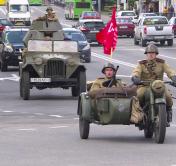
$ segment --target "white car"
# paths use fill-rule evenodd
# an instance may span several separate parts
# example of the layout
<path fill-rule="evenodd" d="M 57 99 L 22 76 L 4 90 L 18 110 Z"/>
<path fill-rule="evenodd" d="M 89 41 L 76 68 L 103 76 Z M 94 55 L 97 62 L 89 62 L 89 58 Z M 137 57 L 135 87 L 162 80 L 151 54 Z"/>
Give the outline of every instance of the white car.
<path fill-rule="evenodd" d="M 141 17 L 153 16 L 157 16 L 157 14 L 155 13 L 140 13 L 139 15 L 139 19 L 143 18 Z"/>
<path fill-rule="evenodd" d="M 174 36 L 172 28 L 172 26 L 170 26 L 166 17 L 164 16 L 150 16 L 152 17 L 147 16 L 149 17 L 144 17 L 141 19 L 139 21 L 135 27 L 134 44 L 137 45 L 141 42 L 141 44 L 144 48 L 147 44 L 147 42 L 152 41 L 156 42 L 160 42 L 161 45 L 164 45 L 166 40 L 169 47 L 173 45 L 173 40 Z"/>
<path fill-rule="evenodd" d="M 124 10 L 126 11 L 121 11 L 117 12 L 117 17 L 120 16 L 131 17 L 133 19 L 137 19 L 137 16 L 135 12 L 130 10 Z"/>

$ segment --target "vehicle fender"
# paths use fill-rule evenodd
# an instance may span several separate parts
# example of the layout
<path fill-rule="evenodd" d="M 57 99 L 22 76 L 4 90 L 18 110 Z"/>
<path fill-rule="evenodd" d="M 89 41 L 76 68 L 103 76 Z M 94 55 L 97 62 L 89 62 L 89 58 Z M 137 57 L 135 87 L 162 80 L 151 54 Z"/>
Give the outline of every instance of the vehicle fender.
<path fill-rule="evenodd" d="M 158 103 L 166 104 L 166 99 L 164 98 L 156 98 L 155 100 L 155 104 L 160 104 Z"/>
<path fill-rule="evenodd" d="M 81 93 L 79 97 L 78 104 L 78 108 L 77 113 L 78 115 L 82 115 L 83 118 L 87 120 L 90 120 L 91 118 L 91 102 L 90 98 L 86 92 L 82 93 Z M 80 104 L 82 109 L 78 109 L 80 108 Z"/>
<path fill-rule="evenodd" d="M 23 62 L 19 62 L 19 76 L 20 76 L 22 72 L 22 68 Z"/>

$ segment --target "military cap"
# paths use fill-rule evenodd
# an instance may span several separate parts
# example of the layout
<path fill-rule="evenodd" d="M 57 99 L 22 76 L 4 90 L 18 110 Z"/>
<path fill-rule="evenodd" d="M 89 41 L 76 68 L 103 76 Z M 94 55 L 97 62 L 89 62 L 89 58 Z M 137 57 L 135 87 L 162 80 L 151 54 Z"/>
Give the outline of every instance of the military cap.
<path fill-rule="evenodd" d="M 154 53 L 158 54 L 159 53 L 158 50 L 157 46 L 153 44 L 149 44 L 146 48 L 144 54 L 150 53 Z"/>
<path fill-rule="evenodd" d="M 111 63 L 109 63 L 105 65 L 104 66 L 102 70 L 102 73 L 104 73 L 106 68 L 111 68 L 115 71 L 116 70 L 114 65 Z"/>
<path fill-rule="evenodd" d="M 46 11 L 50 11 L 49 10 L 53 11 L 53 8 L 51 7 L 47 7 Z"/>

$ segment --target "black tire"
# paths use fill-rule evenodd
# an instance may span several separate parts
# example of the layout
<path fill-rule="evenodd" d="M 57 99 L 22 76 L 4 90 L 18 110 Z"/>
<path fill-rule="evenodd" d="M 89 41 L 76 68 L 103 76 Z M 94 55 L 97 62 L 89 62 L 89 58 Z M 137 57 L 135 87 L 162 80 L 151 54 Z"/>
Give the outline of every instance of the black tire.
<path fill-rule="evenodd" d="M 163 39 L 161 42 L 160 40 L 160 44 L 162 47 L 165 43 L 165 41 Z"/>
<path fill-rule="evenodd" d="M 147 43 L 147 41 L 143 39 L 141 39 L 141 45 L 142 47 L 146 47 Z"/>
<path fill-rule="evenodd" d="M 168 46 L 173 46 L 173 39 L 170 39 L 168 40 L 167 41 Z"/>
<path fill-rule="evenodd" d="M 152 138 L 153 136 L 153 126 L 152 125 L 148 125 L 144 127 L 144 134 L 145 138 Z"/>
<path fill-rule="evenodd" d="M 1 64 L 1 72 L 3 72 L 7 71 L 8 67 L 7 63 L 2 61 Z"/>
<path fill-rule="evenodd" d="M 84 61 L 87 63 L 90 63 L 91 61 L 91 57 L 90 57 Z"/>
<path fill-rule="evenodd" d="M 20 77 L 19 83 L 20 87 L 19 86 L 20 94 L 21 99 L 23 97 L 22 86 L 22 81 Z"/>
<path fill-rule="evenodd" d="M 166 109 L 166 105 L 164 104 L 157 104 L 157 108 L 158 112 L 157 120 L 155 122 L 155 127 L 154 131 L 155 135 L 155 142 L 159 144 L 162 144 L 163 143 L 165 139 L 166 129 L 167 118 Z"/>
<path fill-rule="evenodd" d="M 22 96 L 24 100 L 28 100 L 30 96 L 30 79 L 29 72 L 28 71 L 24 71 L 20 74 L 22 74 L 21 79 L 22 79 L 21 82 L 21 86 L 20 91 L 22 92 Z"/>
<path fill-rule="evenodd" d="M 135 45 L 139 45 L 139 41 L 137 40 L 135 36 L 134 37 L 134 43 Z"/>
<path fill-rule="evenodd" d="M 79 108 L 79 126 L 80 138 L 83 139 L 87 139 L 89 135 L 90 125 L 90 124 L 87 120 L 82 117 L 82 104 L 80 101 Z"/>
<path fill-rule="evenodd" d="M 153 136 L 154 131 L 153 124 L 150 120 L 150 115 L 151 117 L 149 110 L 152 108 L 148 107 L 147 111 L 145 111 L 146 113 L 143 120 L 144 122 L 144 137 L 147 138 L 152 138 Z"/>
<path fill-rule="evenodd" d="M 72 87 L 72 96 L 75 97 L 79 96 L 81 93 L 86 91 L 86 75 L 85 71 L 80 71 L 77 79 L 78 81 L 76 86 Z"/>

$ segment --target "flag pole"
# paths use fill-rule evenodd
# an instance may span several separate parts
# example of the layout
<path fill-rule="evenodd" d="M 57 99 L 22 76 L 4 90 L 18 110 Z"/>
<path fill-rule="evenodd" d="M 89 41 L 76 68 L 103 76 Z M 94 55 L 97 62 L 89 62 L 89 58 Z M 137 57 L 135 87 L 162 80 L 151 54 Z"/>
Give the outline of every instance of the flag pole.
<path fill-rule="evenodd" d="M 112 61 L 113 50 L 112 46 L 111 48 L 111 52 L 110 57 Z"/>

